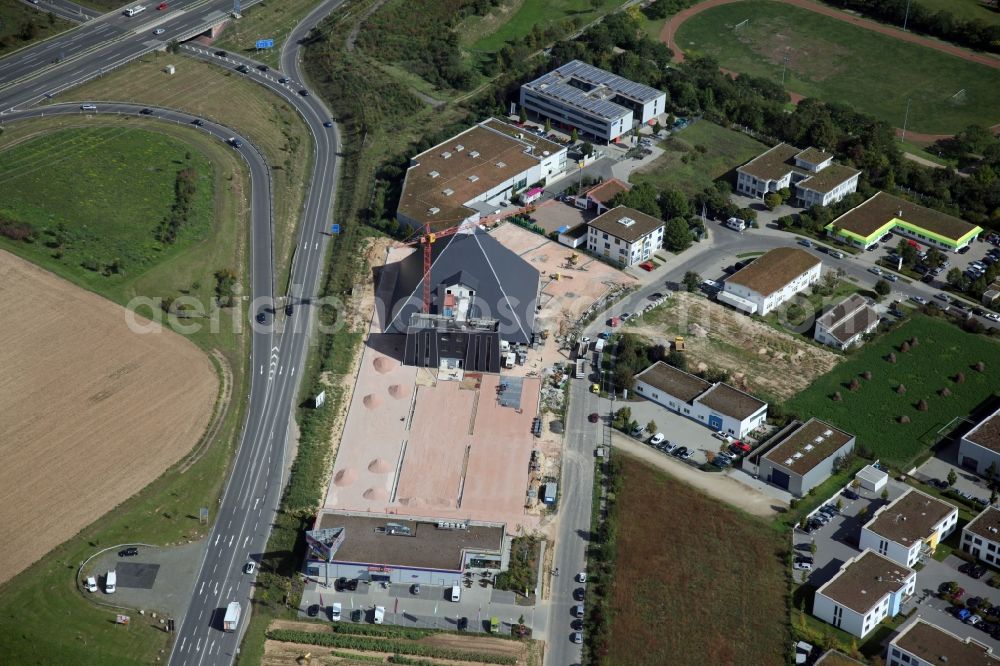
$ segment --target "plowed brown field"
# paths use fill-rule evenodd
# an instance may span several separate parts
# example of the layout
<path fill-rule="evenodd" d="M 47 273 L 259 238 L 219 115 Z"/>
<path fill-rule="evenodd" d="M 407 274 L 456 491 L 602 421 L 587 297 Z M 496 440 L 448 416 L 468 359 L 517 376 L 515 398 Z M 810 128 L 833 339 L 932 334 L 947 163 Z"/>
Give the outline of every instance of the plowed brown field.
<path fill-rule="evenodd" d="M 142 334 L 132 332 L 127 325 L 125 309 L 6 252 L 0 250 L 0 525 L 4 526 L 0 560 L 0 583 L 11 577 L 158 477 L 196 444 L 210 419 L 218 389 L 218 378 L 207 355 L 183 337 L 165 330 Z"/>

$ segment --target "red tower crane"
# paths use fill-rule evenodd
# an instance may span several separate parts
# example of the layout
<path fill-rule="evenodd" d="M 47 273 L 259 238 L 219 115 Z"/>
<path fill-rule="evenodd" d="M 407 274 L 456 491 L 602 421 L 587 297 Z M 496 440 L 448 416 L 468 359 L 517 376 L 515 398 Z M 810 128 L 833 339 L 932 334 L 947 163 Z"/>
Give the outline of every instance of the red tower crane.
<path fill-rule="evenodd" d="M 423 314 L 430 314 L 430 307 L 431 289 L 430 280 L 432 260 L 432 246 L 437 239 L 453 235 L 462 228 L 463 224 L 439 231 L 431 231 L 429 222 L 424 225 L 423 233 L 416 239 L 406 242 L 407 245 L 421 244 L 423 252 Z"/>

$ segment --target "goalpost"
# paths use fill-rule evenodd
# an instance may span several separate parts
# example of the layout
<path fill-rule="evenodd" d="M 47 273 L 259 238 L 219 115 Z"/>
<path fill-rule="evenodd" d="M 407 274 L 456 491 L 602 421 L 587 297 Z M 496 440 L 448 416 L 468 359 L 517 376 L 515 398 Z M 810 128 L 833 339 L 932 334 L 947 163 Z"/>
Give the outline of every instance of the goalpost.
<path fill-rule="evenodd" d="M 750 19 L 749 18 L 742 21 L 737 24 L 733 27 L 734 32 L 737 32 L 742 28 L 746 27 L 749 23 Z"/>

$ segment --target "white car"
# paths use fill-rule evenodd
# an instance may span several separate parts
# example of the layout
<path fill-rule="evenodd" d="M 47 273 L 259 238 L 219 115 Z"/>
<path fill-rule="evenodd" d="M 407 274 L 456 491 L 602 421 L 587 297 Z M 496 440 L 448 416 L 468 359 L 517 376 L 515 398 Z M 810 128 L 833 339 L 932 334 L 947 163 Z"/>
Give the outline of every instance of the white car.
<path fill-rule="evenodd" d="M 165 30 L 164 28 L 158 28 L 153 31 L 153 35 L 157 35 L 157 36 L 162 34 L 166 31 Z"/>
<path fill-rule="evenodd" d="M 248 574 L 251 575 L 255 573 L 256 567 L 256 563 L 253 561 L 248 561 L 244 566 L 243 570 L 244 574 Z"/>
<path fill-rule="evenodd" d="M 873 273 L 871 274 L 880 275 L 880 277 L 883 273 L 882 269 L 876 266 L 868 269 L 868 272 Z"/>
<path fill-rule="evenodd" d="M 97 582 L 95 577 L 92 576 L 87 578 L 85 584 L 85 588 L 87 591 L 92 593 L 97 591 L 98 587 Z"/>
<path fill-rule="evenodd" d="M 340 602 L 336 602 L 330 606 L 329 612 L 330 614 L 330 620 L 333 622 L 337 622 L 341 620 L 342 606 Z"/>
<path fill-rule="evenodd" d="M 587 579 L 587 575 L 585 571 L 582 571 L 578 573 L 576 578 L 577 582 L 582 583 L 586 583 Z"/>
<path fill-rule="evenodd" d="M 796 561 L 794 564 L 794 570 L 800 570 L 807 571 L 812 569 L 812 563 L 805 561 Z"/>
<path fill-rule="evenodd" d="M 665 436 L 662 432 L 658 432 L 649 440 L 649 444 L 655 446 L 661 444 L 666 440 Z"/>
<path fill-rule="evenodd" d="M 984 315 L 984 317 L 992 321 L 995 321 L 1000 322 L 1000 314 L 995 313 L 993 312 L 989 312 Z"/>

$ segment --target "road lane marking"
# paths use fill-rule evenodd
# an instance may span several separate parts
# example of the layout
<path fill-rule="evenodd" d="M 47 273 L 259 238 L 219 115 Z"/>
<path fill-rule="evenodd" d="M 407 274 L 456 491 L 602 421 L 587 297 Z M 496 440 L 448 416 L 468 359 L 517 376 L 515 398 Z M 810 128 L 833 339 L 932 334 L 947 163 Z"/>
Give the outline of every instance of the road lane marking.
<path fill-rule="evenodd" d="M 208 651 L 209 655 L 214 650 L 216 642 L 217 641 L 213 640 L 210 645 Z"/>
<path fill-rule="evenodd" d="M 202 581 L 201 587 L 200 587 L 199 591 L 199 595 L 202 595 L 204 590 L 205 585 L 205 581 Z"/>
<path fill-rule="evenodd" d="M 245 549 L 249 540 L 250 536 L 251 535 L 247 535 L 245 539 L 243 544 L 243 548 Z"/>
<path fill-rule="evenodd" d="M 218 590 L 219 588 L 218 583 L 217 581 L 214 585 L 214 594 L 218 595 Z"/>
<path fill-rule="evenodd" d="M 221 538 L 221 534 L 217 534 L 217 537 L 214 544 L 215 545 L 217 546 L 220 538 Z"/>
<path fill-rule="evenodd" d="M 185 636 L 182 640 L 180 647 L 180 651 L 184 652 L 186 642 L 186 638 Z"/>
<path fill-rule="evenodd" d="M 197 640 L 196 651 L 200 651 L 200 646 L 201 640 L 200 638 Z"/>
<path fill-rule="evenodd" d="M 230 538 L 229 543 L 229 547 L 231 548 L 233 544 L 234 538 L 235 540 L 235 535 L 232 535 Z"/>

